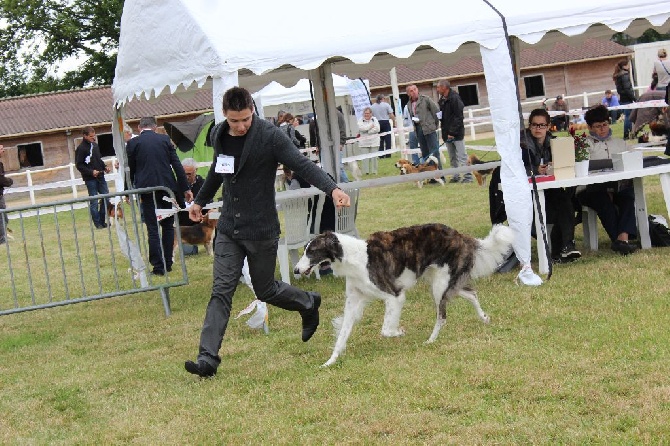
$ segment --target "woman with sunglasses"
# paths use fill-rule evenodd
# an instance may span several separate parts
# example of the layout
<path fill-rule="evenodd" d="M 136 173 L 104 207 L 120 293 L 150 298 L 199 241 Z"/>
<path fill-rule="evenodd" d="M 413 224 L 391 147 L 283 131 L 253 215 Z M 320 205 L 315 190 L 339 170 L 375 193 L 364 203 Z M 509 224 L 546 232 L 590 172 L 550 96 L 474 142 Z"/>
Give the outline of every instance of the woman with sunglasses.
<path fill-rule="evenodd" d="M 554 188 L 545 190 L 545 213 L 548 224 L 554 224 L 550 236 L 551 242 L 552 262 L 557 263 L 565 263 L 575 261 L 581 257 L 581 253 L 576 249 L 574 240 L 575 224 L 575 214 L 572 201 L 574 194 L 574 188 Z M 532 111 L 529 117 L 529 126 L 521 132 L 520 143 L 522 151 L 522 157 L 528 174 L 547 175 L 552 163 L 552 158 L 550 141 L 553 137 L 549 130 L 550 116 L 546 110 L 540 108 Z"/>

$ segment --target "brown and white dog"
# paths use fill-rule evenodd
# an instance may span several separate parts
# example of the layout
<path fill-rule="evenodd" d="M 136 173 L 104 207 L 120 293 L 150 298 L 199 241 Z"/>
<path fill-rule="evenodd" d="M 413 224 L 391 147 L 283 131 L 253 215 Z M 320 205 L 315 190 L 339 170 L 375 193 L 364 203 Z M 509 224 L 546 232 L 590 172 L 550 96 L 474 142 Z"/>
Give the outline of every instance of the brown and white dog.
<path fill-rule="evenodd" d="M 122 204 L 120 201 L 115 204 L 108 201 L 107 204 L 107 214 L 110 227 L 114 226 L 117 220 L 123 220 L 124 216 Z"/>
<path fill-rule="evenodd" d="M 180 231 L 182 243 L 187 243 L 191 245 L 204 245 L 207 253 L 211 256 L 213 256 L 213 243 L 215 231 L 217 223 L 217 219 L 210 219 L 206 213 L 201 222 L 191 226 L 181 226 Z M 175 257 L 178 249 L 178 241 L 175 236 L 173 255 Z"/>
<path fill-rule="evenodd" d="M 491 169 L 477 170 L 472 171 L 472 172 L 480 186 L 484 186 L 486 184 L 486 180 L 487 176 L 493 172 L 494 168 L 489 168 Z M 484 164 L 485 162 L 480 160 L 476 155 L 472 154 L 468 155 L 467 165 L 473 166 L 471 165 Z"/>
<path fill-rule="evenodd" d="M 482 311 L 475 291 L 470 286 L 470 280 L 492 274 L 510 251 L 514 236 L 511 228 L 501 225 L 494 226 L 487 237 L 481 240 L 460 233 L 454 229 L 441 224 L 425 224 L 372 234 L 367 240 L 361 240 L 350 236 L 329 231 L 319 235 L 308 243 L 302 257 L 295 266 L 294 273 L 307 275 L 322 262 L 330 262 L 335 274 L 346 277 L 346 301 L 334 349 L 330 358 L 323 366 L 331 366 L 344 350 L 354 324 L 361 319 L 365 306 L 374 299 L 384 300 L 386 308 L 381 332 L 384 337 L 402 336 L 405 331 L 399 325 L 406 292 L 422 277 L 430 282 L 437 315 L 435 324 L 427 343 L 434 342 L 446 320 L 446 306 L 457 294 L 471 302 L 482 322 L 489 323 L 489 317 Z M 338 321 L 333 320 L 337 330 Z"/>
<path fill-rule="evenodd" d="M 395 163 L 395 167 L 399 168 L 401 176 L 402 175 L 431 171 L 435 171 L 438 170 L 438 162 L 437 158 L 431 155 L 427 159 L 425 162 L 416 166 L 407 160 L 400 159 Z M 440 177 L 436 177 L 435 180 L 443 186 L 444 186 L 444 180 Z M 417 181 L 417 185 L 420 189 L 427 180 L 426 180 Z"/>

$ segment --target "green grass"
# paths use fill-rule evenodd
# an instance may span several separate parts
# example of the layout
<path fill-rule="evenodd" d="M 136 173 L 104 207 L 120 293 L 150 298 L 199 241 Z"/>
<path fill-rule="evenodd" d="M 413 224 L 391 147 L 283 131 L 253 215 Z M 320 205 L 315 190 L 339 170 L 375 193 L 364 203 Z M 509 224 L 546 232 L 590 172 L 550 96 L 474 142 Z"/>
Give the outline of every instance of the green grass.
<path fill-rule="evenodd" d="M 166 319 L 158 292 L 152 292 L 0 317 L 0 443 L 10 444 L 460 444 L 669 444 L 670 386 L 667 379 L 670 360 L 669 248 L 646 250 L 625 258 L 613 254 L 601 229 L 599 252 L 585 252 L 582 261 L 556 267 L 553 278 L 538 289 L 514 285 L 514 273 L 496 275 L 475 282 L 483 309 L 492 317 L 491 325 L 482 325 L 469 303 L 459 299 L 448 308 L 448 323 L 434 345 L 424 345 L 435 319 L 427 285 L 421 284 L 409 293 L 402 319 L 407 335 L 389 340 L 380 336 L 383 306 L 379 301 L 371 304 L 349 339 L 347 351 L 331 369 L 318 367 L 329 358 L 333 342 L 330 320 L 343 312 L 344 284 L 341 278 L 303 279 L 297 285 L 323 294 L 322 325 L 309 343 L 301 343 L 299 314 L 270 308 L 270 335 L 248 329 L 243 319 L 231 319 L 221 350 L 223 361 L 215 379 L 199 380 L 183 371 L 183 360 L 196 358 L 199 334 L 211 286 L 211 259 L 203 254 L 187 258 L 189 285 L 170 289 L 173 315 Z M 406 184 L 362 190 L 357 225 L 362 235 L 415 223 L 441 222 L 481 238 L 489 231 L 487 189 L 470 184 L 417 186 Z M 665 205 L 657 178 L 646 178 L 648 212 L 665 214 Z M 239 286 L 231 313 L 235 315 L 254 298 L 247 287 Z M 380 174 L 397 174 L 390 158 L 380 160 Z M 577 227 L 578 247 L 582 246 L 581 227 Z"/>

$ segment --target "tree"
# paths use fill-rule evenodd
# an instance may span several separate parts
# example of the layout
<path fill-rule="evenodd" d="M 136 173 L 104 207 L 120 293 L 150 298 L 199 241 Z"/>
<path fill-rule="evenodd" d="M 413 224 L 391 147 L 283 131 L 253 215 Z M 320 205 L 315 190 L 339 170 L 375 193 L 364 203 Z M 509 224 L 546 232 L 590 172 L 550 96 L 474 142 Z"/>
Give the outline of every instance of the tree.
<path fill-rule="evenodd" d="M 123 0 L 0 0 L 0 55 L 0 93 L 1 97 L 40 92 L 84 87 L 94 85 L 110 85 L 113 79 L 118 49 Z M 56 70 L 62 69 L 72 58 L 81 61 L 80 65 L 56 76 Z"/>
<path fill-rule="evenodd" d="M 655 30 L 650 28 L 645 31 L 637 38 L 621 32 L 614 34 L 612 38 L 613 41 L 622 45 L 627 46 L 636 44 L 647 43 L 653 42 L 660 41 L 670 40 L 670 33 L 661 34 Z"/>

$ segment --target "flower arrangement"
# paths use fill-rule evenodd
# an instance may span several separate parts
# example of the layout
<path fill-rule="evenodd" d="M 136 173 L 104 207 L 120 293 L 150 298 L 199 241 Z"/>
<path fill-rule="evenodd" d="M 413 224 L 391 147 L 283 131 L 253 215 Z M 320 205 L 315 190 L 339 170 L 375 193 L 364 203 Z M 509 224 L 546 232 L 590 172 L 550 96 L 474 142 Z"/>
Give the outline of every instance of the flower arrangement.
<path fill-rule="evenodd" d="M 575 161 L 577 162 L 589 160 L 590 154 L 588 149 L 589 145 L 587 141 L 587 137 L 585 133 L 580 134 L 582 135 L 577 135 L 574 128 L 570 128 L 570 133 L 574 140 L 575 156 Z"/>

